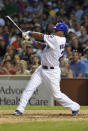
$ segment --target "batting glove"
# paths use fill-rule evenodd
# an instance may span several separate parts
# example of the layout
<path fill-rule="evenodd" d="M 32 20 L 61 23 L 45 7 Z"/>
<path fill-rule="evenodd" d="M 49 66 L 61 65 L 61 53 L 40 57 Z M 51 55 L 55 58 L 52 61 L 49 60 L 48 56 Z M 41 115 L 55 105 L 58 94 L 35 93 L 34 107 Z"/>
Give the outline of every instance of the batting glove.
<path fill-rule="evenodd" d="M 34 38 L 29 38 L 31 39 L 26 40 L 28 39 L 22 40 L 22 44 L 28 44 L 32 45 L 34 42 L 35 41 Z"/>
<path fill-rule="evenodd" d="M 28 44 L 32 45 L 33 43 L 34 42 L 30 39 L 31 40 L 24 40 L 23 39 L 22 44 Z"/>
<path fill-rule="evenodd" d="M 24 32 L 23 31 L 22 36 L 25 40 L 29 40 L 30 38 L 31 31 L 26 31 L 28 32 Z"/>

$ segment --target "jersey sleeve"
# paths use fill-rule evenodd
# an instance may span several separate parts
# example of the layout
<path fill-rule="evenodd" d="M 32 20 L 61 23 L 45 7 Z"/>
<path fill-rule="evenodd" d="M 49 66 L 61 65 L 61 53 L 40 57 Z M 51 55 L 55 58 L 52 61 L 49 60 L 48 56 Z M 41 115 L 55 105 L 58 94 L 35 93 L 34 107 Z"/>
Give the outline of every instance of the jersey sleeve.
<path fill-rule="evenodd" d="M 50 48 L 55 49 L 56 44 L 56 40 L 54 35 L 45 35 L 44 33 L 43 38 L 44 40 Z"/>

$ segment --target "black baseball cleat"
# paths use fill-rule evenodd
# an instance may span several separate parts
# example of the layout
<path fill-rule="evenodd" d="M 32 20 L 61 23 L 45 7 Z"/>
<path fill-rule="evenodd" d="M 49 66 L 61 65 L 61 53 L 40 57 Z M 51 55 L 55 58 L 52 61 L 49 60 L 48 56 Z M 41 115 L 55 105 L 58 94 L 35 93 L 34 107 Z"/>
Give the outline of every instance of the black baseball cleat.
<path fill-rule="evenodd" d="M 72 114 L 73 116 L 77 116 L 79 111 L 79 110 L 75 111 L 72 111 Z"/>
<path fill-rule="evenodd" d="M 22 115 L 23 113 L 18 110 L 16 110 L 13 115 L 18 116 Z"/>

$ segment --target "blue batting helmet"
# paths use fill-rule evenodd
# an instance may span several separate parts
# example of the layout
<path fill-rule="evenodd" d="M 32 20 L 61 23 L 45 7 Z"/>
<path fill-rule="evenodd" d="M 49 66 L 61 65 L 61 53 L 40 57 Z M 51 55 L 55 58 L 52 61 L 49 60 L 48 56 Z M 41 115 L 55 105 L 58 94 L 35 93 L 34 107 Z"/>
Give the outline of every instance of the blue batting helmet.
<path fill-rule="evenodd" d="M 54 28 L 60 31 L 64 31 L 65 34 L 66 32 L 67 34 L 68 30 L 67 26 L 63 23 L 59 22 L 59 24 L 58 22 Z"/>

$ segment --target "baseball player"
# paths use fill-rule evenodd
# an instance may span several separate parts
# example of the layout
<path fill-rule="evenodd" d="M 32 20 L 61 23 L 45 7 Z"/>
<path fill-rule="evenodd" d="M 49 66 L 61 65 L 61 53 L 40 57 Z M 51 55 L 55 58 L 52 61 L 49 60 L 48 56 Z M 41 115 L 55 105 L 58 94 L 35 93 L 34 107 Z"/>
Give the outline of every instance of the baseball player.
<path fill-rule="evenodd" d="M 55 27 L 54 26 L 55 31 L 54 35 L 48 35 L 36 32 L 27 31 L 22 34 L 25 39 L 29 38 L 29 36 L 30 36 L 36 39 L 36 40 L 33 41 L 33 45 L 37 48 L 42 49 L 41 64 L 36 70 L 33 74 L 27 86 L 22 95 L 18 106 L 15 112 L 14 111 L 14 115 L 22 115 L 27 104 L 29 99 L 30 99 L 33 93 L 39 85 L 43 83 L 50 91 L 51 95 L 53 95 L 53 96 L 59 104 L 71 110 L 72 111 L 72 115 L 77 115 L 80 108 L 80 105 L 77 103 L 73 101 L 69 98 L 63 93 L 60 91 L 60 87 L 61 73 L 59 65 L 60 64 L 60 60 L 63 55 L 64 50 L 66 41 L 65 35 L 67 32 L 67 26 L 63 23 L 57 23 Z M 38 40 L 46 42 L 44 43 L 46 44 L 42 44 L 38 41 L 35 41 Z"/>

